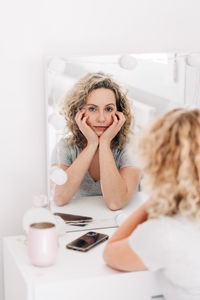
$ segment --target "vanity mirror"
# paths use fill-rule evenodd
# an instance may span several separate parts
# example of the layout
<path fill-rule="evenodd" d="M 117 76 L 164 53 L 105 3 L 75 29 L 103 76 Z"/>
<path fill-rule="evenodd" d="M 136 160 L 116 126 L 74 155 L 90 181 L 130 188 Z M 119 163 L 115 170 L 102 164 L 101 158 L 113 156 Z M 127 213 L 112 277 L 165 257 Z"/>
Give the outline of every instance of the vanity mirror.
<path fill-rule="evenodd" d="M 135 120 L 135 129 L 138 130 L 150 122 L 152 118 L 173 108 L 185 105 L 196 105 L 200 102 L 199 81 L 200 81 L 199 60 L 200 54 L 170 53 L 145 53 L 143 54 L 138 54 L 78 57 L 47 57 L 45 62 L 46 78 L 46 96 L 47 118 L 48 122 L 47 127 L 47 154 L 48 178 L 49 196 L 51 207 L 54 211 L 83 215 L 91 217 L 95 220 L 101 221 L 96 227 L 100 227 L 100 223 L 106 227 L 110 227 L 117 224 L 113 221 L 113 212 L 104 209 L 103 215 L 99 217 L 99 202 L 103 202 L 98 196 L 94 199 L 74 199 L 68 204 L 62 207 L 56 207 L 53 204 L 55 185 L 61 185 L 66 182 L 67 178 L 66 173 L 62 170 L 56 167 L 51 167 L 53 150 L 61 139 L 71 134 L 65 130 L 66 122 L 64 118 L 60 113 L 61 109 L 61 103 L 68 92 L 80 78 L 91 72 L 102 72 L 106 74 L 111 74 L 114 79 L 127 91 L 127 96 L 131 103 L 131 107 Z M 131 207 L 133 200 L 124 208 L 131 212 Z M 95 227 L 95 222 L 91 222 L 90 229 Z M 59 152 L 58 155 L 58 165 L 59 163 Z"/>

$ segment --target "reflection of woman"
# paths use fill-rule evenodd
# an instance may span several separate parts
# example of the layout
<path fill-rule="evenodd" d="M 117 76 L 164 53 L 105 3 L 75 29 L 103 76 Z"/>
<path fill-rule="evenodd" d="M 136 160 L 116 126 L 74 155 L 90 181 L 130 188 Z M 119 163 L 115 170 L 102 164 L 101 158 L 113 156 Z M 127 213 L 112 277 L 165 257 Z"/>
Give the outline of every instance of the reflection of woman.
<path fill-rule="evenodd" d="M 200 299 L 200 262 L 199 258 L 200 248 L 200 110 L 189 111 L 182 109 L 176 109 L 168 113 L 154 123 L 151 127 L 144 135 L 140 143 L 142 156 L 144 160 L 144 175 L 146 175 L 146 183 L 150 190 L 150 199 L 128 218 L 115 233 L 106 246 L 104 254 L 104 258 L 108 265 L 116 269 L 128 271 L 143 270 L 147 268 L 153 271 L 158 271 L 158 277 L 163 285 L 163 293 L 167 300 L 171 299 L 182 300 L 189 300 Z"/>
<path fill-rule="evenodd" d="M 125 147 L 131 123 L 131 116 L 128 101 L 125 94 L 123 94 L 119 85 L 113 81 L 111 76 L 98 72 L 100 73 L 89 73 L 78 81 L 67 96 L 63 106 L 63 113 L 67 121 L 68 128 L 72 134 L 71 138 L 61 140 L 54 152 L 52 163 L 57 164 L 56 152 L 59 153 L 59 161 L 61 168 L 67 172 L 68 180 L 63 186 L 56 186 L 55 193 L 55 203 L 58 205 L 63 205 L 69 202 L 75 194 L 80 196 L 97 195 L 102 195 L 108 207 L 113 210 L 119 209 L 127 203 L 135 191 L 137 187 L 139 179 L 139 170 L 134 167 L 126 151 Z"/>

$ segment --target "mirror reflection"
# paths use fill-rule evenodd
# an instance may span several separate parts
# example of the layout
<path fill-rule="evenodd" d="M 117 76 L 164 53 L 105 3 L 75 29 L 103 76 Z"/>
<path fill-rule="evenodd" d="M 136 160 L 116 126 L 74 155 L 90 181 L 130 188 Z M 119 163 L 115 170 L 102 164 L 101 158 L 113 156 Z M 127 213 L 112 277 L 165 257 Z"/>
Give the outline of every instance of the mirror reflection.
<path fill-rule="evenodd" d="M 139 180 L 139 169 L 135 167 L 127 152 L 126 146 L 131 125 L 131 112 L 128 98 L 120 86 L 111 75 L 101 72 L 91 72 L 80 78 L 69 91 L 65 97 L 61 107 L 61 114 L 65 117 L 67 129 L 70 135 L 61 139 L 54 149 L 51 162 L 53 166 L 58 166 L 67 173 L 68 179 L 64 184 L 55 186 L 54 193 L 54 201 L 58 206 L 62 206 L 70 202 L 73 197 L 95 196 L 102 195 L 107 207 L 112 210 L 116 210 L 120 209 L 128 202 L 138 186 Z"/>
<path fill-rule="evenodd" d="M 96 196 L 109 210 L 118 210 L 127 206 L 138 189 L 141 174 L 133 147 L 129 142 L 134 139 L 137 132 L 154 118 L 170 109 L 188 104 L 197 104 L 199 100 L 197 93 L 197 83 L 192 79 L 199 71 L 199 56 L 175 53 L 139 54 L 108 56 L 78 57 L 67 58 L 49 57 L 46 62 L 47 86 L 48 143 L 49 188 L 51 201 L 58 206 L 63 207 L 67 206 L 73 202 L 81 204 L 78 198 Z"/>

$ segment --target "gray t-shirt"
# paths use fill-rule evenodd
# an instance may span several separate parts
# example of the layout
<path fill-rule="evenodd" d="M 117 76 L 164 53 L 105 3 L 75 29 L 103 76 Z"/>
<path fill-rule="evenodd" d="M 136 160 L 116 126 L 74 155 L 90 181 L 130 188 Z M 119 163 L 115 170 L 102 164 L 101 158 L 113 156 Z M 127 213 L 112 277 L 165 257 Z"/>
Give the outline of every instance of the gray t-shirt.
<path fill-rule="evenodd" d="M 52 155 L 51 163 L 54 164 L 59 164 L 67 166 L 70 166 L 75 160 L 81 152 L 82 150 L 74 144 L 69 144 L 66 139 L 61 139 L 57 145 L 54 149 Z M 75 196 L 78 197 L 91 196 L 102 195 L 100 180 L 96 181 L 91 177 L 89 172 L 87 172 L 82 182 L 78 191 Z M 134 162 L 133 161 L 128 154 L 126 148 L 125 148 L 121 150 L 117 149 L 113 149 L 112 151 L 118 170 L 122 168 L 130 166 L 134 166 Z"/>

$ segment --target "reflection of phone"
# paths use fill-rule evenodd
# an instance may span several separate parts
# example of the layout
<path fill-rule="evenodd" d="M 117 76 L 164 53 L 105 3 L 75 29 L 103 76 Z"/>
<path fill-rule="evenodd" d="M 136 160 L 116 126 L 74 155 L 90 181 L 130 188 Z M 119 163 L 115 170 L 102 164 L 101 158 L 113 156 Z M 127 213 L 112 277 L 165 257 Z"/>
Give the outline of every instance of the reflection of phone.
<path fill-rule="evenodd" d="M 107 235 L 91 231 L 86 234 L 82 236 L 77 239 L 66 245 L 67 248 L 81 251 L 85 252 L 87 251 L 96 245 L 108 239 L 110 237 Z"/>
<path fill-rule="evenodd" d="M 91 217 L 76 215 L 71 214 L 59 213 L 55 212 L 57 213 L 54 213 L 54 215 L 61 217 L 67 224 L 75 226 L 84 226 L 86 225 L 93 220 Z"/>

